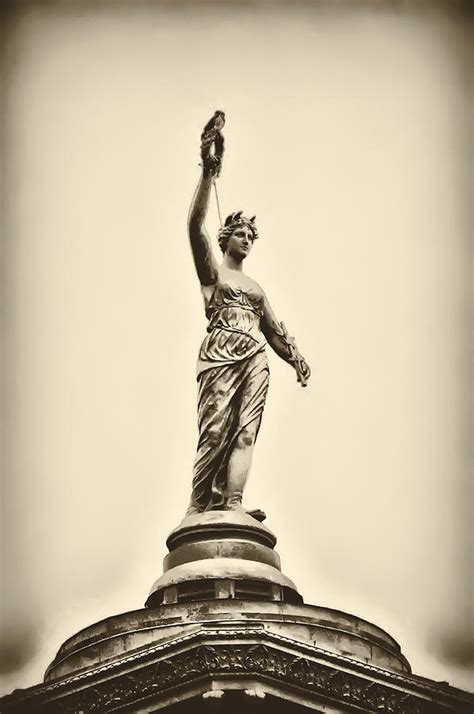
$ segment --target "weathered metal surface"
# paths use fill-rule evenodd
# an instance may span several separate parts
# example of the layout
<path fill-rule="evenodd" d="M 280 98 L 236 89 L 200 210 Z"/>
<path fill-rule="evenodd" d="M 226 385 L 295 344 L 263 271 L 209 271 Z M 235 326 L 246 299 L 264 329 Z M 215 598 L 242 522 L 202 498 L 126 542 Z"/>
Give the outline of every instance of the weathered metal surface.
<path fill-rule="evenodd" d="M 176 548 L 165 557 L 163 567 L 164 572 L 181 565 L 198 560 L 217 558 L 234 558 L 259 562 L 272 566 L 280 571 L 280 559 L 278 554 L 273 550 L 258 543 L 251 543 L 245 540 L 235 540 L 208 540 L 195 543 L 185 544 Z"/>
<path fill-rule="evenodd" d="M 296 587 L 293 582 L 274 567 L 260 562 L 229 557 L 223 558 L 206 559 L 187 563 L 173 568 L 164 573 L 156 582 L 152 588 L 151 592 L 155 592 L 159 589 L 163 589 L 169 586 L 188 581 L 225 579 L 244 580 L 259 580 L 280 585 L 296 591 Z"/>
<path fill-rule="evenodd" d="M 273 548 L 278 540 L 269 528 L 247 514 L 234 511 L 210 511 L 205 513 L 188 516 L 171 532 L 167 539 L 167 546 L 170 551 L 179 546 L 186 543 L 209 539 L 246 539 L 252 542 L 260 543 L 268 547 Z"/>

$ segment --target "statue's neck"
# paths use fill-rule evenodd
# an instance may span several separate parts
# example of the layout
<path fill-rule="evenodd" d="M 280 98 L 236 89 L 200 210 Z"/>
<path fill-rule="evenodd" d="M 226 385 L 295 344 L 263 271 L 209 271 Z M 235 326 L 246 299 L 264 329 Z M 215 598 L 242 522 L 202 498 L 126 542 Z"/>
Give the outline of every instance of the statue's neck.
<path fill-rule="evenodd" d="M 243 260 L 237 260 L 232 256 L 228 254 L 225 254 L 222 263 L 222 267 L 231 270 L 243 272 Z"/>

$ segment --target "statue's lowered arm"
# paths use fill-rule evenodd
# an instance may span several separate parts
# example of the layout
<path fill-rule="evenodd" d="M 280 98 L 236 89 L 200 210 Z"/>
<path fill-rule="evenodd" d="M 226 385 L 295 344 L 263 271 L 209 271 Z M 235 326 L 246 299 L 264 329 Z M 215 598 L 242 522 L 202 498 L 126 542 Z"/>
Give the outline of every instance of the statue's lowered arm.
<path fill-rule="evenodd" d="M 303 387 L 307 386 L 307 382 L 311 374 L 311 370 L 296 346 L 294 339 L 290 337 L 283 322 L 278 322 L 274 314 L 267 297 L 265 295 L 264 302 L 264 306 L 261 328 L 264 335 L 267 341 L 278 356 L 282 359 L 290 364 L 295 369 L 298 381 Z"/>

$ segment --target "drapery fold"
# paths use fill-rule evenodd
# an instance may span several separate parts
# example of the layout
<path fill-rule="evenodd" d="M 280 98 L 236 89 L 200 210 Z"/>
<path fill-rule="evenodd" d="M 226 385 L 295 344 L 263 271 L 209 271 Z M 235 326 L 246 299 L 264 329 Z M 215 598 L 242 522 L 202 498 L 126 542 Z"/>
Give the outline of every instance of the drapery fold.
<path fill-rule="evenodd" d="M 228 478 L 229 459 L 240 433 L 256 420 L 256 435 L 259 430 L 269 384 L 269 370 L 265 350 L 266 341 L 260 329 L 263 307 L 263 293 L 257 285 L 247 290 L 220 281 L 208 297 L 203 289 L 206 306 L 206 315 L 209 321 L 206 335 L 200 349 L 197 366 L 197 377 L 199 386 L 198 403 L 198 417 L 199 437 L 194 469 L 192 496 L 188 513 L 224 508 L 229 495 Z"/>
<path fill-rule="evenodd" d="M 254 420 L 258 420 L 257 433 L 259 429 L 269 384 L 269 372 L 267 358 L 263 346 L 256 353 L 245 359 L 229 364 L 207 369 L 199 374 L 198 418 L 199 438 L 194 470 L 192 504 L 200 510 L 218 509 L 224 505 L 227 494 L 227 469 L 229 457 L 239 433 Z"/>

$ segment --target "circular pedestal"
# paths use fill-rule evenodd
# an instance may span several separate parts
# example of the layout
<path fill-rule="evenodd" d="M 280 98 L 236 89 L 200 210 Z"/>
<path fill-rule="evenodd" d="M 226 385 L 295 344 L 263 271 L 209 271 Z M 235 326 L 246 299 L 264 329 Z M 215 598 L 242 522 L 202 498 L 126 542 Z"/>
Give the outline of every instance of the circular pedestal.
<path fill-rule="evenodd" d="M 187 517 L 168 537 L 167 544 L 170 551 L 164 561 L 164 573 L 154 584 L 146 603 L 148 607 L 215 599 L 244 599 L 301 603 L 302 599 L 292 581 L 281 573 L 279 556 L 274 549 L 276 538 L 268 528 L 246 513 L 231 511 L 212 511 Z"/>

